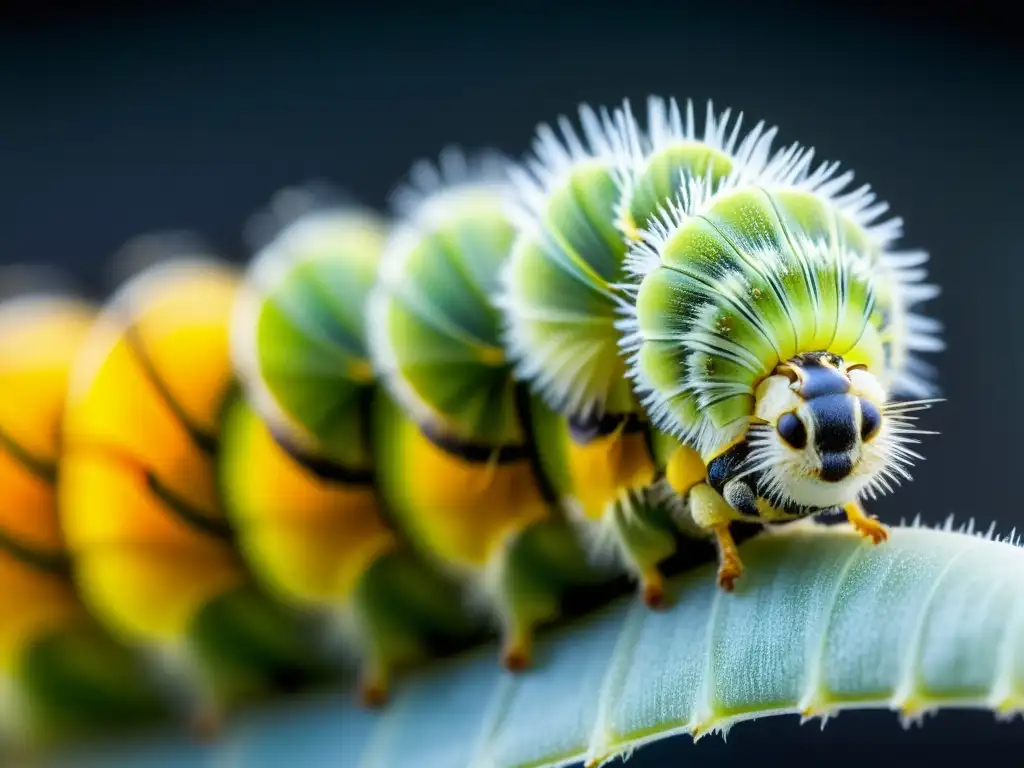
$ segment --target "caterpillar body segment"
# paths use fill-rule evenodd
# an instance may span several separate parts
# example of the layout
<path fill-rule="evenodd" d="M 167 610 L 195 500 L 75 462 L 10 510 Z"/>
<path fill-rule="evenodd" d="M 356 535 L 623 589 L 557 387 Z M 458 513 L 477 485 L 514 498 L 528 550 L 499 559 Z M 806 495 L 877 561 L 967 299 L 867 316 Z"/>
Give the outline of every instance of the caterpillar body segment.
<path fill-rule="evenodd" d="M 228 352 L 228 320 L 239 280 L 234 270 L 202 254 L 171 252 L 124 283 L 93 323 L 73 363 L 63 425 L 64 442 L 60 464 L 59 509 L 77 586 L 91 613 L 119 639 L 146 652 L 159 670 L 170 700 L 198 728 L 216 728 L 228 708 L 275 690 L 325 675 L 328 669 L 303 619 L 272 601 L 256 587 L 234 549 L 234 533 L 223 514 L 214 472 L 222 409 L 235 384 Z"/>
<path fill-rule="evenodd" d="M 406 541 L 382 503 L 379 487 L 379 454 L 393 450 L 380 439 L 374 413 L 388 395 L 380 386 L 367 349 L 367 302 L 389 226 L 381 217 L 334 196 L 325 201 L 320 191 L 302 187 L 280 192 L 262 221 L 276 221 L 253 260 L 232 313 L 232 352 L 244 392 L 227 409 L 219 457 L 220 481 L 226 509 L 236 531 L 239 550 L 259 580 L 282 601 L 325 618 L 361 667 L 363 699 L 368 703 L 383 702 L 394 670 L 475 636 L 479 631 L 453 581 L 428 567 Z"/>
<path fill-rule="evenodd" d="M 433 564 L 466 583 L 473 600 L 488 611 L 502 629 L 504 664 L 515 669 L 529 665 L 534 627 L 557 617 L 567 591 L 599 582 L 606 570 L 589 562 L 562 509 L 541 454 L 533 418 L 542 404 L 514 379 L 502 342 L 500 309 L 494 304 L 501 272 L 517 233 L 508 212 L 509 192 L 503 159 L 485 152 L 470 158 L 451 147 L 442 153 L 438 167 L 423 161 L 413 169 L 413 182 L 394 195 L 401 219 L 385 249 L 370 300 L 370 351 L 391 400 L 379 402 L 376 433 L 382 449 L 378 458 L 382 495 L 400 527 Z"/>
<path fill-rule="evenodd" d="M 365 346 L 366 333 L 365 298 L 375 280 L 378 260 L 388 229 L 385 221 L 374 213 L 351 204 L 329 205 L 321 191 L 298 188 L 282 191 L 260 219 L 266 231 L 274 219 L 278 230 L 264 232 L 264 239 L 247 270 L 232 317 L 231 334 L 232 359 L 247 396 L 280 440 L 297 450 L 332 462 L 340 467 L 366 475 L 372 467 L 366 405 L 377 383 Z M 295 198 L 305 191 L 312 199 Z"/>
<path fill-rule="evenodd" d="M 142 725 L 167 714 L 156 687 L 146 680 L 141 660 L 107 634 L 90 616 L 76 594 L 56 508 L 57 467 L 61 442 L 60 425 L 71 362 L 93 319 L 96 307 L 66 292 L 52 292 L 41 285 L 0 303 L 0 592 L 4 596 L 0 603 L 0 752 L 25 749 L 112 725 Z"/>

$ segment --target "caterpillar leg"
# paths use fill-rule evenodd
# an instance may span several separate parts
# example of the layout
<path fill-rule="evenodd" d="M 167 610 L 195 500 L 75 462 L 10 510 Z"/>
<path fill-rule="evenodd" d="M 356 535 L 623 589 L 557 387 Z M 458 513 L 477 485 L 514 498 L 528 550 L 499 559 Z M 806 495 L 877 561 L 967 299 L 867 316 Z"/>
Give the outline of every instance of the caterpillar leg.
<path fill-rule="evenodd" d="M 359 686 L 359 697 L 361 705 L 367 708 L 378 708 L 386 704 L 389 697 L 389 677 L 387 665 L 377 660 L 371 660 L 366 663 L 362 671 Z"/>
<path fill-rule="evenodd" d="M 730 531 L 729 522 L 716 525 L 713 529 L 718 547 L 720 562 L 718 573 L 718 585 L 727 591 L 734 590 L 735 580 L 743 574 L 744 567 L 738 552 L 737 547 Z"/>
<path fill-rule="evenodd" d="M 736 580 L 742 575 L 744 568 L 737 547 L 730 531 L 730 523 L 739 518 L 739 514 L 713 489 L 704 482 L 694 487 L 690 492 L 690 507 L 694 522 L 702 528 L 714 534 L 719 553 L 718 585 L 727 591 L 732 591 Z"/>
<path fill-rule="evenodd" d="M 518 624 L 506 630 L 501 651 L 501 665 L 510 672 L 520 672 L 529 668 L 532 662 L 532 644 L 534 627 Z"/>
<path fill-rule="evenodd" d="M 698 453 L 688 446 L 681 446 L 671 455 L 666 468 L 666 478 L 673 490 L 681 496 L 689 494 L 690 516 L 700 528 L 713 534 L 719 551 L 719 567 L 717 580 L 720 587 L 728 591 L 733 591 L 735 581 L 743 572 L 743 565 L 729 527 L 731 522 L 741 517 L 741 513 L 706 482 L 708 471 Z"/>
<path fill-rule="evenodd" d="M 598 575 L 588 564 L 586 555 L 570 527 L 560 520 L 550 519 L 526 527 L 513 537 L 499 557 L 495 574 L 497 578 L 492 587 L 502 616 L 504 631 L 502 640 L 501 663 L 510 671 L 523 671 L 532 665 L 534 629 L 555 619 L 560 615 L 562 597 L 569 585 L 582 585 L 597 579 Z"/>
<path fill-rule="evenodd" d="M 873 544 L 878 544 L 888 539 L 888 529 L 874 517 L 867 514 L 859 502 L 853 501 L 843 506 L 848 520 L 858 533 L 872 540 Z"/>
<path fill-rule="evenodd" d="M 653 609 L 663 607 L 664 601 L 665 581 L 663 575 L 656 567 L 646 571 L 641 574 L 641 595 L 642 599 L 647 606 Z"/>
<path fill-rule="evenodd" d="M 206 744 L 215 742 L 224 729 L 224 717 L 221 708 L 209 701 L 200 706 L 191 716 L 188 723 L 189 731 L 194 739 L 200 743 Z"/>
<path fill-rule="evenodd" d="M 672 555 L 676 549 L 676 541 L 671 529 L 671 520 L 662 522 L 653 518 L 653 510 L 642 499 L 638 500 L 626 491 L 615 504 L 612 512 L 615 538 L 623 559 L 627 562 L 639 580 L 638 590 L 641 598 L 648 607 L 657 608 L 664 604 L 665 592 L 665 579 L 659 568 L 661 562 Z"/>
<path fill-rule="evenodd" d="M 359 581 L 350 618 L 355 620 L 355 638 L 362 660 L 358 693 L 361 705 L 372 708 L 383 706 L 389 700 L 392 677 L 404 670 L 429 658 L 432 649 L 449 643 L 458 644 L 471 636 L 476 627 L 463 609 L 460 594 L 454 586 L 433 572 L 407 551 L 397 550 L 383 555 L 371 564 Z"/>

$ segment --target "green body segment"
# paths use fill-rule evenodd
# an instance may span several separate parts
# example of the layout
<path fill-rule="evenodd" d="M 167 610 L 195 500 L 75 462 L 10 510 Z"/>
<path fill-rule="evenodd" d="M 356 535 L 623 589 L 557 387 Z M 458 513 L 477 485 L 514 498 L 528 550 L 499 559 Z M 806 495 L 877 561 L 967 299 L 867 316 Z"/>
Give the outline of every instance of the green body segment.
<path fill-rule="evenodd" d="M 593 158 L 568 168 L 564 179 L 546 197 L 542 208 L 536 211 L 536 227 L 524 230 L 518 238 L 506 268 L 501 301 L 507 326 L 506 342 L 516 362 L 517 376 L 529 382 L 551 407 L 568 416 L 584 412 L 631 413 L 638 410 L 618 347 L 619 333 L 614 323 L 621 318 L 623 295 L 613 286 L 622 281 L 627 245 L 615 222 L 620 193 L 610 160 Z"/>
<path fill-rule="evenodd" d="M 402 406 L 428 428 L 466 441 L 497 445 L 522 443 L 523 435 L 517 411 L 515 390 L 500 338 L 501 318 L 492 301 L 499 273 L 514 238 L 514 228 L 503 210 L 501 189 L 484 183 L 454 187 L 423 203 L 390 241 L 371 303 L 373 356 L 385 384 Z"/>
<path fill-rule="evenodd" d="M 24 649 L 11 676 L 19 719 L 25 729 L 20 735 L 32 744 L 47 744 L 87 736 L 106 730 L 149 726 L 167 721 L 171 714 L 169 703 L 140 659 L 115 641 L 96 624 L 84 617 L 82 621 L 57 631 L 42 635 Z"/>
<path fill-rule="evenodd" d="M 583 534 L 594 546 L 616 554 L 652 600 L 660 599 L 659 565 L 676 551 L 678 528 L 660 499 L 660 480 L 672 455 L 681 450 L 680 431 L 659 430 L 641 404 L 646 392 L 635 389 L 623 343 L 625 317 L 635 301 L 655 309 L 640 318 L 646 344 L 637 352 L 641 371 L 662 391 L 671 393 L 673 412 L 689 424 L 698 422 L 710 406 L 714 419 L 729 421 L 752 410 L 752 399 L 730 378 L 768 373 L 759 360 L 775 353 L 772 336 L 745 305 L 759 280 L 768 298 L 768 281 L 755 264 L 747 269 L 747 282 L 726 288 L 724 298 L 707 273 L 728 274 L 736 254 L 721 247 L 710 221 L 697 252 L 709 268 L 688 273 L 681 269 L 647 281 L 636 299 L 637 274 L 630 248 L 645 232 L 665 223 L 668 209 L 701 189 L 714 189 L 758 166 L 751 158 L 760 133 L 736 148 L 736 131 L 726 138 L 726 118 L 717 124 L 712 114 L 704 140 L 661 102 L 654 102 L 651 113 L 652 135 L 643 137 L 627 112 L 618 113 L 615 121 L 599 121 L 593 113 L 581 112 L 590 150 L 568 132 L 564 148 L 552 145 L 552 133 L 541 139 L 544 170 L 526 196 L 533 222 L 518 239 L 506 270 L 501 303 L 506 315 L 507 340 L 518 374 L 563 421 L 536 428 L 547 437 L 538 449 L 559 485 L 560 494 L 581 520 Z M 687 344 L 694 329 L 710 335 L 727 328 L 727 353 L 712 360 L 713 347 Z M 703 372 L 717 384 L 701 398 L 683 384 L 691 367 Z"/>
<path fill-rule="evenodd" d="M 876 302 L 872 270 L 878 259 L 877 251 L 864 234 L 822 197 L 796 191 L 773 192 L 759 187 L 743 186 L 710 198 L 707 204 L 669 233 L 659 248 L 660 264 L 643 279 L 635 304 L 640 342 L 636 359 L 643 383 L 655 392 L 661 405 L 656 423 L 676 436 L 695 441 L 703 451 L 713 453 L 741 433 L 753 411 L 755 386 L 779 364 L 802 351 L 821 349 L 841 355 L 850 363 L 866 363 L 874 370 L 884 370 L 878 328 L 873 324 Z"/>
<path fill-rule="evenodd" d="M 759 378 L 769 372 L 760 361 L 776 354 L 774 327 L 767 328 L 749 304 L 766 304 L 774 294 L 756 254 L 742 264 L 739 280 L 731 280 L 738 254 L 719 229 L 719 220 L 693 221 L 687 251 L 693 255 L 668 275 L 650 276 L 636 300 L 643 336 L 651 341 L 639 350 L 639 363 L 647 383 L 668 394 L 673 415 L 684 427 L 676 433 L 678 437 L 699 426 L 704 408 L 713 407 L 712 421 L 718 428 L 752 409 L 753 400 L 729 383 L 733 375 L 743 378 L 748 372 Z M 639 233 L 664 222 L 668 211 L 702 187 L 710 191 L 747 170 L 731 149 L 695 140 L 692 128 L 660 134 L 647 156 L 635 164 L 623 203 L 632 229 Z M 703 399 L 695 391 L 684 386 L 686 372 L 696 369 L 716 382 Z M 713 360 L 699 337 L 702 333 L 718 337 L 726 353 Z M 769 315 L 775 322 L 787 321 L 777 312 Z M 763 241 L 757 245 L 767 251 L 771 244 Z M 639 306 L 660 308 L 643 313 Z M 780 338 L 787 339 L 784 325 Z"/>
<path fill-rule="evenodd" d="M 263 415 L 284 436 L 351 470 L 368 470 L 372 465 L 364 408 L 375 381 L 365 346 L 366 330 L 365 298 L 376 278 L 379 255 L 386 236 L 386 225 L 373 214 L 344 209 L 305 218 L 284 229 L 251 266 L 233 329 L 235 360 Z"/>
<path fill-rule="evenodd" d="M 502 347 L 502 312 L 496 303 L 500 276 L 512 248 L 515 230 L 506 208 L 507 186 L 483 173 L 426 192 L 411 208 L 388 246 L 372 301 L 371 350 L 392 398 L 380 398 L 374 411 L 379 487 L 390 514 L 414 546 L 439 568 L 460 578 L 504 632 L 506 662 L 517 664 L 528 662 L 534 626 L 558 617 L 563 598 L 575 586 L 587 586 L 608 575 L 591 565 L 574 529 L 563 513 L 562 500 L 542 456 L 532 414 L 536 406 L 526 387 L 516 382 Z"/>
<path fill-rule="evenodd" d="M 624 202 L 624 208 L 628 212 L 631 228 L 638 230 L 646 229 L 664 211 L 665 207 L 677 201 L 691 179 L 704 179 L 714 187 L 734 171 L 734 158 L 725 152 L 698 141 L 681 137 L 654 149 L 635 172 Z"/>

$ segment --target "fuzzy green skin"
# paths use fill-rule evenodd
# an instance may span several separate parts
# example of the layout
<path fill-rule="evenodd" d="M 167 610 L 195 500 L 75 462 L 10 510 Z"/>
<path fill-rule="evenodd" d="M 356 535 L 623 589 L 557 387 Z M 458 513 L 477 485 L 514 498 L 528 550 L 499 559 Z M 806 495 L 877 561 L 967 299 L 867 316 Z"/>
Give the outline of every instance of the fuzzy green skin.
<path fill-rule="evenodd" d="M 110 729 L 129 729 L 143 727 L 170 720 L 172 713 L 167 701 L 138 658 L 130 650 L 114 641 L 95 624 L 86 623 L 53 632 L 38 638 L 24 650 L 12 681 L 20 714 L 28 729 L 24 734 L 31 746 L 47 747 L 66 740 L 82 738 Z"/>
<path fill-rule="evenodd" d="M 432 653 L 445 653 L 482 637 L 483 629 L 478 620 L 471 617 L 464 611 L 452 584 L 425 566 L 420 559 L 403 550 L 383 556 L 376 560 L 361 578 L 352 602 L 369 660 L 388 671 L 426 660 Z"/>
<path fill-rule="evenodd" d="M 543 230 L 536 234 L 523 232 L 513 250 L 506 278 L 505 311 L 511 327 L 509 338 L 519 373 L 530 380 L 532 386 L 554 408 L 568 415 L 582 402 L 602 402 L 608 411 L 622 413 L 638 410 L 617 346 L 619 333 L 613 324 L 618 317 L 614 284 L 623 281 L 627 243 L 615 223 L 619 192 L 609 164 L 596 160 L 577 167 L 566 182 L 550 196 L 545 210 L 538 215 Z M 578 359 L 588 358 L 579 367 L 580 374 L 570 390 L 563 386 L 562 376 L 550 367 L 572 349 Z M 578 370 L 573 363 L 566 370 Z"/>
<path fill-rule="evenodd" d="M 645 277 L 638 293 L 636 314 L 641 338 L 637 362 L 644 382 L 656 392 L 659 402 L 653 415 L 657 424 L 675 434 L 693 436 L 713 430 L 716 434 L 705 441 L 713 448 L 731 438 L 730 428 L 740 429 L 753 410 L 755 385 L 778 364 L 801 352 L 827 350 L 843 356 L 855 350 L 871 320 L 875 297 L 868 281 L 868 269 L 878 257 L 860 230 L 839 219 L 827 202 L 807 193 L 772 193 L 748 186 L 716 198 L 699 216 L 688 219 L 666 239 L 660 251 L 660 265 Z M 841 271 L 827 249 L 848 248 L 856 260 L 853 267 Z M 818 224 L 818 242 L 812 242 L 804 232 L 813 233 L 812 223 Z"/>
<path fill-rule="evenodd" d="M 397 277 L 381 278 L 372 303 L 371 337 L 375 364 L 388 389 L 415 417 L 470 441 L 499 445 L 519 441 L 522 437 L 515 406 L 515 394 L 501 342 L 501 316 L 492 301 L 500 271 L 516 233 L 492 191 L 471 187 L 447 193 L 465 199 L 451 202 L 440 221 L 417 225 L 415 237 L 395 239 L 400 244 L 387 258 L 394 260 L 387 271 L 395 270 Z"/>
<path fill-rule="evenodd" d="M 325 653 L 314 641 L 314 626 L 300 615 L 270 599 L 254 586 L 246 585 L 227 592 L 206 604 L 194 619 L 187 638 L 188 648 L 195 657 L 204 681 L 208 685 L 216 705 L 228 710 L 284 690 L 292 690 L 328 680 L 335 672 Z"/>
<path fill-rule="evenodd" d="M 251 342 L 256 348 L 256 375 L 271 394 L 286 419 L 316 438 L 323 455 L 352 469 L 367 469 L 370 465 L 369 447 L 364 438 L 365 425 L 361 415 L 366 390 L 372 383 L 367 374 L 365 299 L 376 277 L 377 257 L 384 235 L 375 219 L 354 213 L 337 226 L 344 235 L 324 239 L 300 253 L 273 285 L 258 285 L 259 298 L 256 316 L 245 321 L 254 323 Z"/>

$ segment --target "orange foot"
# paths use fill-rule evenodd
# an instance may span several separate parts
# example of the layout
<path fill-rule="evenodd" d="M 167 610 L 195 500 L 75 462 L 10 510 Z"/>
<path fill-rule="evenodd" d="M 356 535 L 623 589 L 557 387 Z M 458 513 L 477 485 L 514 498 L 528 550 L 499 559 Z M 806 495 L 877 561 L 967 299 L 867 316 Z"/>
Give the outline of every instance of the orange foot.
<path fill-rule="evenodd" d="M 876 517 L 867 515 L 858 502 L 851 502 L 844 507 L 848 520 L 857 532 L 866 537 L 871 539 L 872 543 L 876 545 L 888 539 L 888 528 L 878 521 Z"/>
<path fill-rule="evenodd" d="M 641 594 L 643 602 L 651 609 L 658 609 L 664 607 L 665 599 L 664 579 L 659 571 L 652 571 L 645 574 L 641 582 Z"/>
<path fill-rule="evenodd" d="M 223 723 L 220 714 L 215 707 L 207 705 L 195 713 L 190 722 L 190 728 L 193 738 L 202 743 L 210 743 L 216 740 L 222 730 Z"/>
<path fill-rule="evenodd" d="M 377 678 L 373 678 L 365 680 L 360 688 L 360 702 L 362 706 L 371 709 L 379 708 L 386 704 L 388 699 L 388 693 L 386 684 L 381 680 Z"/>
<path fill-rule="evenodd" d="M 529 649 L 529 645 L 525 638 L 518 637 L 509 641 L 503 651 L 501 660 L 502 664 L 508 671 L 517 673 L 522 672 L 529 668 L 531 661 L 531 654 Z"/>
<path fill-rule="evenodd" d="M 735 581 L 743 574 L 743 566 L 741 561 L 737 558 L 725 558 L 721 563 L 718 570 L 718 586 L 728 592 L 733 592 L 735 585 Z"/>
<path fill-rule="evenodd" d="M 728 523 L 715 526 L 714 530 L 720 554 L 720 562 L 718 572 L 718 586 L 728 592 L 733 592 L 736 579 L 742 575 L 744 568 L 734 540 L 729 529 Z"/>

